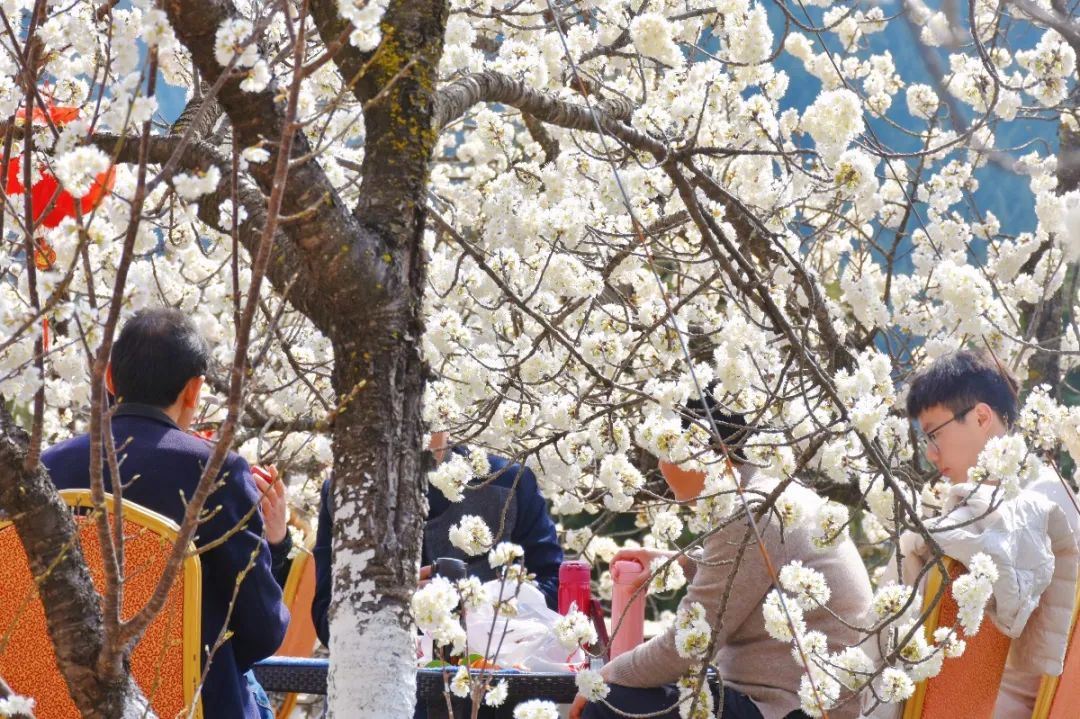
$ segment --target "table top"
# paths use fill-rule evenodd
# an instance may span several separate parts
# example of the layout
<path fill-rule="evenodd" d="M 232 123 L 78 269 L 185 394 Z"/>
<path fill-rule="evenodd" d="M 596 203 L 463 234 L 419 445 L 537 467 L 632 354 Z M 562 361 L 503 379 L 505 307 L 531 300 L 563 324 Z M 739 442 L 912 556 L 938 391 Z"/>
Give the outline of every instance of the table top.
<path fill-rule="evenodd" d="M 256 677 L 266 691 L 326 694 L 329 663 L 327 659 L 307 659 L 274 656 L 257 663 L 253 667 Z M 575 674 L 559 672 L 526 672 L 515 670 L 471 670 L 482 675 L 490 674 L 493 682 L 506 681 L 509 699 L 539 698 L 563 703 L 572 701 L 576 693 Z M 445 684 L 452 677 L 457 667 L 451 667 L 448 671 L 438 668 L 417 668 L 417 697 L 422 700 L 442 696 Z"/>
<path fill-rule="evenodd" d="M 509 701 L 515 702 L 527 699 L 542 699 L 562 703 L 571 703 L 577 693 L 576 674 L 567 672 L 529 672 L 513 670 L 471 670 L 475 675 L 490 675 L 493 684 L 506 681 Z M 422 700 L 443 697 L 445 686 L 453 676 L 457 668 L 451 666 L 448 672 L 438 669 L 417 669 L 417 696 Z"/>

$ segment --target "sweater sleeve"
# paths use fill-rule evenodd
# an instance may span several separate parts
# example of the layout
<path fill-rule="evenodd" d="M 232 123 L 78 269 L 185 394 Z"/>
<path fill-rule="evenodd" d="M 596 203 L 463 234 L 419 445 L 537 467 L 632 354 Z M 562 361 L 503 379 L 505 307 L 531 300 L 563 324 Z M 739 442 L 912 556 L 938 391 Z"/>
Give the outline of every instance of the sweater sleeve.
<path fill-rule="evenodd" d="M 718 649 L 726 643 L 726 638 L 761 609 L 762 601 L 771 587 L 770 577 L 755 546 L 747 546 L 736 566 L 740 546 L 745 540 L 753 543 L 753 537 L 747 538 L 747 523 L 738 521 L 705 539 L 700 564 L 679 606 L 683 608 L 697 602 L 705 609 Z M 642 688 L 655 687 L 676 681 L 690 670 L 693 662 L 680 656 L 675 647 L 675 627 L 671 626 L 666 631 L 632 650 L 617 657 L 606 666 L 604 672 L 609 682 L 629 687 Z M 779 533 L 765 527 L 764 534 L 767 551 L 779 565 L 780 557 Z M 724 597 L 731 582 L 736 582 L 724 608 Z"/>
<path fill-rule="evenodd" d="M 330 639 L 329 632 L 328 612 L 331 599 L 332 559 L 331 547 L 333 518 L 332 514 L 330 490 L 330 480 L 326 480 L 321 487 L 319 517 L 315 544 L 312 551 L 315 563 L 316 577 L 316 588 L 311 609 L 312 618 L 318 637 L 323 644 L 328 647 Z"/>

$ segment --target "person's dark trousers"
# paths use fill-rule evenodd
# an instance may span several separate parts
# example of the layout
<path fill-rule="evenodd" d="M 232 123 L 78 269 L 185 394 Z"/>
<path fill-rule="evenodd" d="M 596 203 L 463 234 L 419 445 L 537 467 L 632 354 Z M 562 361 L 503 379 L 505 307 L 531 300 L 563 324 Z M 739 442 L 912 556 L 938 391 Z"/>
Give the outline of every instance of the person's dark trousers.
<path fill-rule="evenodd" d="M 650 719 L 679 719 L 678 700 L 680 695 L 676 685 L 670 684 L 659 687 L 643 689 L 612 684 L 605 703 L 588 703 L 583 713 L 583 719 L 616 719 L 628 714 L 650 714 L 655 716 Z M 762 715 L 755 704 L 744 694 L 729 687 L 724 687 L 723 713 L 719 719 L 762 719 Z M 796 711 L 789 714 L 785 719 L 810 719 L 802 711 Z M 717 699 L 714 687 L 714 706 Z"/>

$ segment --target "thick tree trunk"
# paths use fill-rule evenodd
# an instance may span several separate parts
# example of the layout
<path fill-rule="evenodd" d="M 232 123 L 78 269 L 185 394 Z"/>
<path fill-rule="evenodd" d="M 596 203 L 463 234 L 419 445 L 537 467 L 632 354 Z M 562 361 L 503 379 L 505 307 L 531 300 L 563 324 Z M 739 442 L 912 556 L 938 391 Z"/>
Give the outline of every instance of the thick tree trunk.
<path fill-rule="evenodd" d="M 415 635 L 409 610 L 409 599 L 416 586 L 422 526 L 427 511 L 421 468 L 422 429 L 420 411 L 423 382 L 423 367 L 416 342 L 404 338 L 419 336 L 418 301 L 369 312 L 367 330 L 335 345 L 335 384 L 340 398 L 354 394 L 335 423 L 333 601 L 330 614 L 331 645 L 330 698 L 331 717 L 411 718 L 415 692 Z"/>
<path fill-rule="evenodd" d="M 338 718 L 411 719 L 415 700 L 415 634 L 408 604 L 416 587 L 423 523 L 426 516 L 425 482 L 421 469 L 422 434 L 421 407 L 425 370 L 418 344 L 423 331 L 420 313 L 425 277 L 422 244 L 429 165 L 438 130 L 434 123 L 434 91 L 448 10 L 446 0 L 395 0 L 390 3 L 382 21 L 383 42 L 354 91 L 365 103 L 365 154 L 360 200 L 355 216 L 386 243 L 384 255 L 358 258 L 361 263 L 385 263 L 388 284 L 374 288 L 369 306 L 347 308 L 352 320 L 337 323 L 330 334 L 335 347 L 334 386 L 343 409 L 334 426 L 335 526 L 333 530 L 334 567 L 331 633 L 330 713 Z"/>
<path fill-rule="evenodd" d="M 57 493 L 41 464 L 29 470 L 24 467 L 30 438 L 14 421 L 0 397 L 0 508 L 12 520 L 25 550 L 34 576 L 40 577 L 39 591 L 58 666 L 67 683 L 71 697 L 85 719 L 123 719 L 154 716 L 145 710 L 145 701 L 126 668 L 126 657 L 121 672 L 105 677 L 97 671 L 97 661 L 102 649 L 103 625 L 100 597 L 93 585 L 83 557 L 72 515 Z"/>

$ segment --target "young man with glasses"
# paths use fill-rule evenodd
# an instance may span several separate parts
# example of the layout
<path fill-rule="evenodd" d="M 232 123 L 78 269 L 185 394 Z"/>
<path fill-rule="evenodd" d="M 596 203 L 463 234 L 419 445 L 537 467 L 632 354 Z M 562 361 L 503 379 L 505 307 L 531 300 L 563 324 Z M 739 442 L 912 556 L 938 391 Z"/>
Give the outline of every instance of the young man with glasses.
<path fill-rule="evenodd" d="M 911 378 L 906 402 L 908 414 L 919 426 L 925 456 L 950 484 L 941 516 L 928 521 L 928 526 L 945 554 L 965 563 L 977 551 L 989 554 L 999 569 L 999 579 L 994 585 L 995 601 L 988 608 L 990 617 L 1002 632 L 1013 638 L 1013 645 L 999 691 L 993 719 L 1030 718 L 1043 672 L 1060 674 L 1074 601 L 1078 556 L 1075 536 L 1080 519 L 1072 492 L 1056 477 L 1039 480 L 1023 488 L 1018 497 L 1006 500 L 998 487 L 972 482 L 969 473 L 977 464 L 981 452 L 993 438 L 1007 435 L 1018 418 L 1018 381 L 987 352 L 960 350 L 942 356 Z M 933 554 L 919 534 L 907 531 L 899 539 L 906 583 L 914 582 Z"/>

